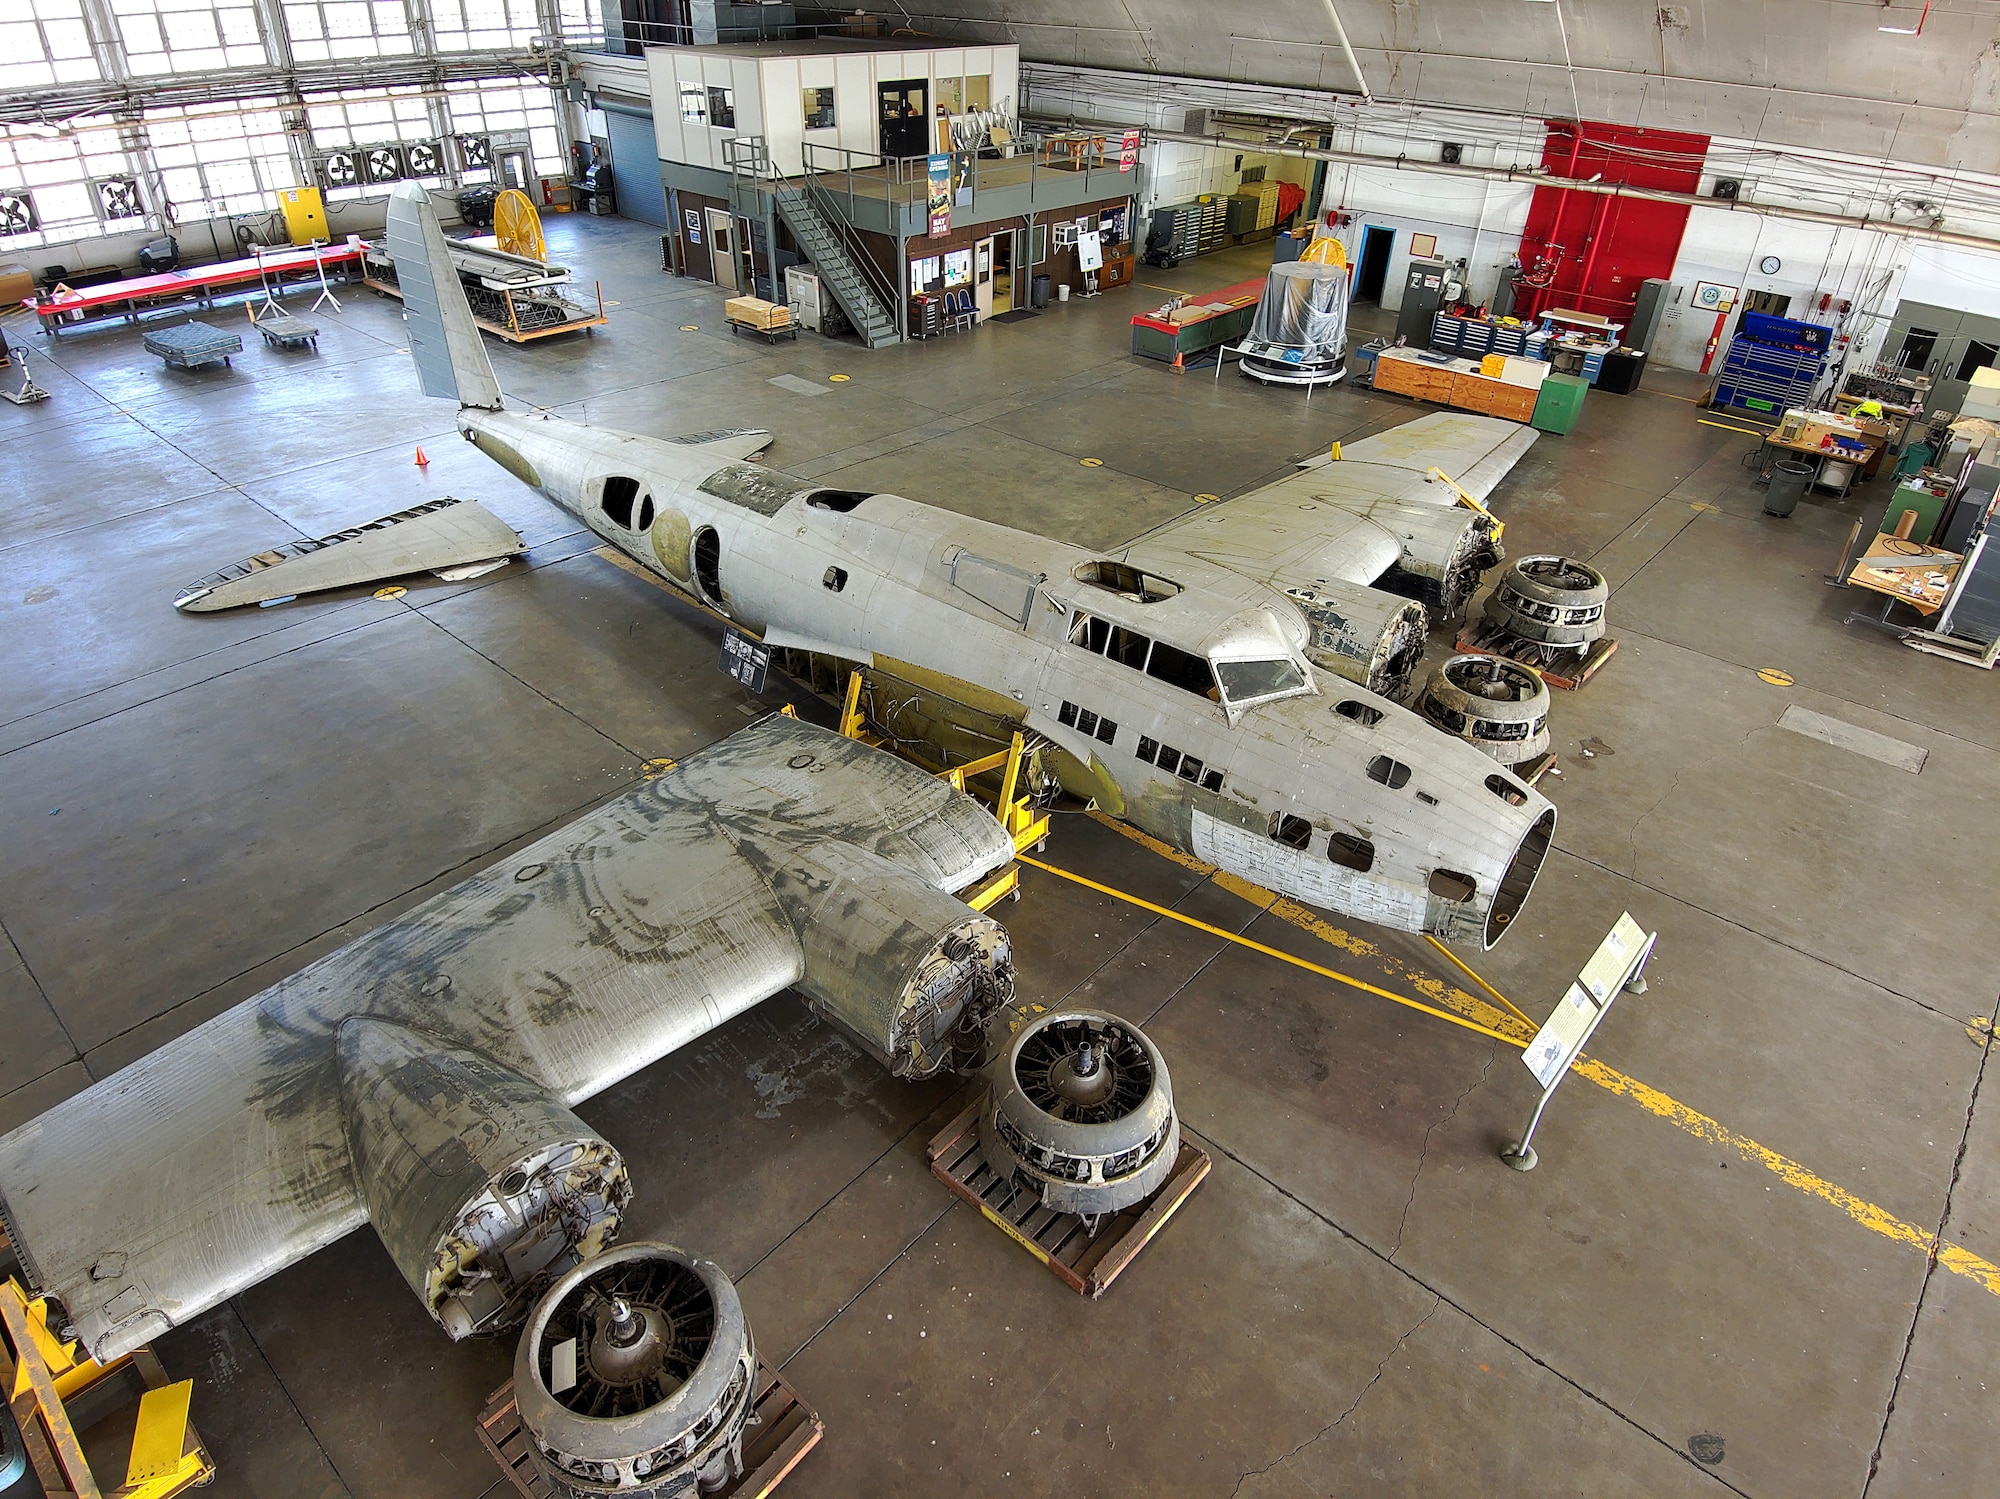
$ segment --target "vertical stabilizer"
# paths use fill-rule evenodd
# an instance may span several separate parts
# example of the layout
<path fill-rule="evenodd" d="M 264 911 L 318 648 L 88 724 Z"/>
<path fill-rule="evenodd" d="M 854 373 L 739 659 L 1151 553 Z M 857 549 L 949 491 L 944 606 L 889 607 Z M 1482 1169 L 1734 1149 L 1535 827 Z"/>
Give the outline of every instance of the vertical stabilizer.
<path fill-rule="evenodd" d="M 405 306 L 410 345 L 424 394 L 457 400 L 462 406 L 500 410 L 504 399 L 448 250 L 439 222 L 424 187 L 407 183 L 394 188 L 387 213 L 387 241 Z"/>

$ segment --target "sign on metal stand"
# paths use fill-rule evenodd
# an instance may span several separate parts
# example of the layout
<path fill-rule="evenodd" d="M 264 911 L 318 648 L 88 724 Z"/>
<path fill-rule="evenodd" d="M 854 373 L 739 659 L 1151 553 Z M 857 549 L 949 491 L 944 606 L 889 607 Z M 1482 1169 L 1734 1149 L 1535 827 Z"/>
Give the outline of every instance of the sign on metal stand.
<path fill-rule="evenodd" d="M 770 649 L 734 629 L 728 629 L 723 638 L 718 665 L 723 674 L 735 680 L 754 694 L 761 694 L 765 688 L 771 656 Z"/>
<path fill-rule="evenodd" d="M 1524 1062 L 1544 1088 L 1520 1142 L 1502 1148 L 1500 1158 L 1516 1171 L 1534 1170 L 1538 1159 L 1531 1139 L 1553 1094 L 1621 991 L 1643 994 L 1646 988 L 1643 972 L 1658 936 L 1643 932 L 1627 912 L 1620 917 L 1524 1052 Z"/>

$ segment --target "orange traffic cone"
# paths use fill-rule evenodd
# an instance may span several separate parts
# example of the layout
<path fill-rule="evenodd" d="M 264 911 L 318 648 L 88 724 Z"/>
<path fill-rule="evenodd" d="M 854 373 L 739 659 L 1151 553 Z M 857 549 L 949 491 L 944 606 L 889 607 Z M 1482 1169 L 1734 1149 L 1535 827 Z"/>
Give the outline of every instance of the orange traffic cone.
<path fill-rule="evenodd" d="M 420 445 L 415 452 L 414 465 L 423 468 L 428 468 L 430 462 Z"/>

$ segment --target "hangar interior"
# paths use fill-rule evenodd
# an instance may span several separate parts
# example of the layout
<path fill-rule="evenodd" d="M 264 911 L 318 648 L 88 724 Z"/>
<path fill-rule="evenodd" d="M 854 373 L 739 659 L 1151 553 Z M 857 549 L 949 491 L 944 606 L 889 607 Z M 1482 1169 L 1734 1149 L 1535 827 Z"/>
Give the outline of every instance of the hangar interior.
<path fill-rule="evenodd" d="M 14 1241 L 0 1298 L 21 1494 L 56 1493 L 63 1421 L 104 1494 L 510 1499 L 516 1493 L 1895 1496 L 2000 1493 L 2000 1135 L 1985 1084 L 2000 995 L 1992 852 L 2000 843 L 2000 559 L 1983 552 L 2000 479 L 2000 198 L 1991 11 L 1962 1 L 1622 5 L 1590 0 L 951 3 L 884 10 L 643 0 L 10 0 L 0 63 L 0 453 L 0 1222 Z M 1016 1055 L 1079 1011 L 1049 1087 L 1171 1071 L 1170 1182 L 1131 1202 L 997 1169 L 1076 1253 L 1123 1256 L 1082 1296 L 945 1177 L 935 1145 L 963 1125 L 996 1162 Z M 623 1163 L 544 1213 L 569 1255 L 522 1272 L 516 1314 L 462 1338 L 392 1216 L 539 1107 Z M 921 893 L 952 927 L 905 989 L 983 974 L 991 1023 L 878 1043 L 851 1003 L 916 917 L 862 915 L 848 874 L 945 866 L 1018 882 L 977 921 L 947 874 Z M 735 1413 L 597 1473 L 550 1433 L 618 1425 L 570 1403 L 583 1379 Z M 1121 664 L 1116 639 L 1228 598 L 1199 682 L 1151 721 L 1107 704 L 1163 677 L 1169 622 Z M 576 1291 L 649 1243 L 707 1321 L 674 1323 L 686 1366 L 613 1378 L 620 1349 L 661 1357 L 663 1291 Z M 562 896 L 580 935 L 490 992 L 468 966 Z M 508 541 L 442 562 L 379 554 L 471 501 Z M 609 995 L 630 1054 L 566 1083 L 562 1027 Z M 1360 595 L 1390 600 L 1376 676 L 1321 649 Z M 369 1016 L 432 1052 L 358 1104 Z M 805 957 L 734 1004 L 767 901 Z M 1242 576 L 1256 533 L 1302 539 L 1319 572 Z M 1413 548 L 1443 518 L 1486 554 L 1420 575 Z M 454 1079 L 501 1076 L 532 1104 L 432 1106 Z M 1076 702 L 1007 674 L 1093 653 Z M 718 944 L 682 955 L 681 887 L 717 906 Z M 272 1214 L 340 1199 L 290 1237 L 229 1258 Z M 811 526 L 839 527 L 840 566 L 784 562 Z M 1343 782 L 1324 768 L 1366 731 L 1391 748 Z M 1477 723 L 1533 696 L 1540 718 L 1505 743 Z M 1429 433 L 1476 433 L 1474 466 L 1446 473 Z M 287 1145 L 319 1104 L 349 1122 L 307 1150 Z M 955 587 L 966 634 L 910 623 Z M 1537 866 L 1518 833 L 1547 803 L 1560 817 Z M 592 875 L 657 851 L 659 888 Z M 667 1041 L 633 1039 L 687 999 L 702 1015 Z M 511 1380 L 513 1447 L 481 1439 Z M 1587 640 L 1531 633 L 1587 603 Z M 1505 846 L 1469 876 L 1480 816 Z M 1294 672 L 1267 694 L 1229 666 Z"/>

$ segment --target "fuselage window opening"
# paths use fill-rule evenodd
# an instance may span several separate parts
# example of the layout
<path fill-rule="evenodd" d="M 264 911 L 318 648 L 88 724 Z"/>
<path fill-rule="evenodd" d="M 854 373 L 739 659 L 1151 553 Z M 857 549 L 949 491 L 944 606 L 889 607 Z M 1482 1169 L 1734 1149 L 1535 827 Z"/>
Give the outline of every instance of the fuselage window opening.
<path fill-rule="evenodd" d="M 1375 851 L 1372 841 L 1358 836 L 1336 831 L 1330 835 L 1327 852 L 1329 861 L 1364 874 L 1371 869 L 1374 861 Z"/>
<path fill-rule="evenodd" d="M 1063 701 L 1058 716 L 1059 722 L 1065 727 L 1073 727 L 1083 734 L 1108 745 L 1114 743 L 1118 728 L 1118 723 L 1068 701 Z"/>
<path fill-rule="evenodd" d="M 851 512 L 868 499 L 873 497 L 871 493 L 863 492 L 826 489 L 815 491 L 807 496 L 806 503 L 809 507 L 840 513 Z"/>
<path fill-rule="evenodd" d="M 1079 611 L 1072 616 L 1069 632 L 1070 643 L 1183 690 L 1213 699 L 1216 689 L 1214 673 L 1206 659 L 1108 621 Z"/>
<path fill-rule="evenodd" d="M 1518 807 L 1524 805 L 1527 799 L 1526 792 L 1513 785 L 1498 774 L 1487 776 L 1484 783 L 1487 789 L 1510 805 Z"/>
<path fill-rule="evenodd" d="M 1207 698 L 1215 688 L 1215 678 L 1209 663 L 1205 658 L 1179 649 L 1164 642 L 1155 642 L 1146 669 L 1147 675 L 1183 690 Z"/>
<path fill-rule="evenodd" d="M 1339 715 L 1365 727 L 1371 727 L 1380 722 L 1383 716 L 1381 711 L 1354 699 L 1345 699 L 1335 705 L 1334 712 Z"/>
<path fill-rule="evenodd" d="M 1149 638 L 1122 627 L 1114 627 L 1111 631 L 1105 654 L 1107 658 L 1134 670 L 1143 672 L 1153 643 Z"/>
<path fill-rule="evenodd" d="M 1409 766 L 1386 755 L 1378 755 L 1371 760 L 1367 769 L 1369 778 L 1394 790 L 1402 788 L 1410 780 L 1412 772 Z"/>
<path fill-rule="evenodd" d="M 1476 892 L 1476 884 L 1472 878 L 1460 873 L 1440 868 L 1433 871 L 1429 877 L 1428 886 L 1431 893 L 1442 899 L 1461 903 L 1471 900 Z"/>
<path fill-rule="evenodd" d="M 824 588 L 833 593 L 840 593 L 844 588 L 848 578 L 846 570 L 836 566 L 829 566 L 824 572 L 822 582 Z"/>
<path fill-rule="evenodd" d="M 718 534 L 713 527 L 704 526 L 697 531 L 691 545 L 692 574 L 698 591 L 705 601 L 718 609 L 725 608 L 720 575 L 720 543 Z"/>
<path fill-rule="evenodd" d="M 1155 602 L 1174 597 L 1183 591 L 1179 584 L 1144 572 L 1125 563 L 1102 559 L 1080 564 L 1073 570 L 1073 576 L 1077 581 L 1112 592 L 1142 603 Z"/>
<path fill-rule="evenodd" d="M 1223 773 L 1217 769 L 1202 769 L 1202 762 L 1184 757 L 1181 752 L 1169 746 L 1164 746 L 1150 737 L 1141 736 L 1137 742 L 1136 757 L 1149 764 L 1153 764 L 1170 773 L 1183 772 L 1191 765 L 1196 774 L 1186 774 L 1185 778 L 1195 781 L 1198 773 L 1199 783 L 1206 791 L 1221 792 L 1224 782 Z"/>
<path fill-rule="evenodd" d="M 650 495 L 646 495 L 640 501 L 635 528 L 638 532 L 644 533 L 649 531 L 655 517 L 654 503 Z"/>
<path fill-rule="evenodd" d="M 1286 846 L 1302 851 L 1308 848 L 1311 840 L 1312 828 L 1309 819 L 1281 812 L 1274 812 L 1270 819 L 1269 835 L 1272 839 Z"/>
<path fill-rule="evenodd" d="M 639 480 L 625 476 L 612 476 L 605 479 L 600 505 L 603 512 L 615 525 L 631 530 L 634 504 L 639 490 Z"/>

